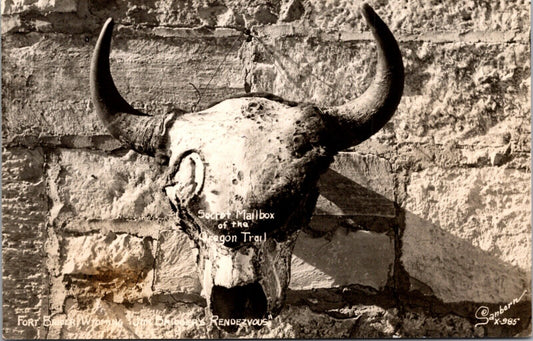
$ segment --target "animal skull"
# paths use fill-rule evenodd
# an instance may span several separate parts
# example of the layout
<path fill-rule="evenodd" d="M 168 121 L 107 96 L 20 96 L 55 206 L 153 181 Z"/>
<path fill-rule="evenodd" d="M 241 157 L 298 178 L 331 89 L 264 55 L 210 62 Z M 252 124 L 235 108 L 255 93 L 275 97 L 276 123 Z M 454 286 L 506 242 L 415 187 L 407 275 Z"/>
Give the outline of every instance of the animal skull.
<path fill-rule="evenodd" d="M 341 106 L 320 108 L 310 104 L 287 101 L 271 94 L 251 93 L 226 99 L 203 111 L 180 114 L 149 116 L 132 108 L 121 96 L 115 87 L 109 68 L 109 55 L 113 24 L 112 18 L 105 23 L 95 48 L 91 66 L 91 94 L 96 111 L 112 135 L 137 152 L 153 156 L 167 165 L 164 190 L 176 214 L 178 224 L 199 247 L 198 265 L 203 283 L 203 293 L 212 314 L 225 318 L 262 318 L 267 314 L 277 314 L 282 307 L 290 278 L 291 255 L 298 231 L 308 224 L 318 197 L 317 183 L 321 174 L 326 171 L 338 151 L 361 142 L 373 135 L 388 121 L 396 109 L 403 91 L 404 70 L 400 51 L 393 35 L 371 7 L 364 4 L 362 12 L 373 33 L 378 46 L 377 72 L 371 85 L 362 96 Z"/>

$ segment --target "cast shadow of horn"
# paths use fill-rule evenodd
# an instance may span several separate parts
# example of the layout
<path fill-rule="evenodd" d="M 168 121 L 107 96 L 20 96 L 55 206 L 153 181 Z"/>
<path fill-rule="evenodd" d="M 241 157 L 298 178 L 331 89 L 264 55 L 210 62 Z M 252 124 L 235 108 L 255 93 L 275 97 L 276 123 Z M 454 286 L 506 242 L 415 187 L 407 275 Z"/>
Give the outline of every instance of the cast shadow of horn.
<path fill-rule="evenodd" d="M 472 241 L 461 238 L 445 230 L 438 225 L 406 210 L 384 196 L 359 184 L 330 168 L 322 177 L 319 183 L 322 197 L 327 204 L 318 205 L 309 227 L 299 237 L 293 255 L 293 269 L 288 304 L 308 304 L 313 309 L 321 310 L 337 308 L 347 304 L 375 304 L 384 308 L 412 306 L 422 307 L 429 313 L 441 314 L 446 312 L 466 317 L 476 324 L 475 311 L 481 304 L 497 311 L 499 306 L 507 304 L 522 295 L 520 313 L 526 327 L 531 319 L 531 283 L 530 274 L 524 270 L 499 258 L 497 251 L 485 251 L 474 245 Z M 295 260 L 310 271 L 316 271 L 312 274 L 318 287 L 306 286 L 295 270 Z M 321 302 L 315 305 L 312 301 Z"/>

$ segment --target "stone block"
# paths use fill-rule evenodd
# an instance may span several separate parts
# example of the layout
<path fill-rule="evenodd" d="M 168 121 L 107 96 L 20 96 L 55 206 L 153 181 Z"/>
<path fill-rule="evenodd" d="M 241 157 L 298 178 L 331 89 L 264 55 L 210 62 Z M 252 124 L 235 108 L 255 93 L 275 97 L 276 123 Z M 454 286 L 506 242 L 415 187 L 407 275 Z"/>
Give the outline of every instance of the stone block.
<path fill-rule="evenodd" d="M 151 296 L 152 290 L 154 258 L 153 251 L 153 241 L 149 238 L 141 238 L 125 234 L 108 233 L 107 235 L 96 234 L 78 237 L 65 237 L 61 254 L 64 261 L 62 267 L 63 283 L 54 281 L 55 288 L 51 291 L 60 298 L 75 297 L 80 304 L 85 305 L 96 299 L 104 298 L 111 301 L 121 303 L 125 301 L 130 302 Z M 60 287 L 65 285 L 65 289 Z"/>
<path fill-rule="evenodd" d="M 228 23 L 227 18 L 229 14 L 246 20 L 235 22 L 241 25 L 266 24 L 278 21 L 285 22 L 300 19 L 306 28 L 330 32 L 357 32 L 366 31 L 367 27 L 359 12 L 361 3 L 347 0 L 328 2 L 314 0 L 302 2 L 296 1 L 258 1 L 228 0 L 209 3 L 202 1 L 184 1 L 169 0 L 146 2 L 133 5 L 126 1 L 116 1 L 112 3 L 93 1 L 86 3 L 73 0 L 24 1 L 18 0 L 3 1 L 2 14 L 9 15 L 35 10 L 42 14 L 77 11 L 76 16 L 103 21 L 107 17 L 112 16 L 120 22 L 135 25 L 161 25 L 169 27 L 184 27 L 199 26 L 205 23 L 219 26 Z M 418 35 L 426 39 L 436 38 L 444 32 L 452 32 L 458 34 L 468 32 L 478 33 L 481 38 L 507 31 L 511 33 L 527 31 L 529 24 L 529 13 L 526 4 L 519 0 L 509 1 L 495 4 L 488 0 L 453 4 L 403 0 L 394 2 L 375 1 L 370 3 L 396 34 L 411 35 Z M 92 25 L 86 25 L 85 30 L 89 30 Z M 59 23 L 61 18 L 55 18 Z"/>
<path fill-rule="evenodd" d="M 357 153 L 339 153 L 327 172 L 320 177 L 319 188 L 321 194 L 314 214 L 329 215 L 345 215 L 349 216 L 362 215 L 392 217 L 396 216 L 394 205 L 394 176 L 388 161 L 372 155 L 365 155 Z"/>
<path fill-rule="evenodd" d="M 363 231 L 350 232 L 340 228 L 330 236 L 319 238 L 314 238 L 303 232 L 299 236 L 294 250 L 291 267 L 291 276 L 290 289 L 295 290 L 303 290 L 344 286 L 354 284 L 370 286 L 376 289 L 383 289 L 392 273 L 392 266 L 394 259 L 394 244 L 392 238 L 387 235 Z M 201 290 L 196 263 L 197 250 L 185 234 L 180 231 L 161 231 L 156 258 L 154 289 L 154 293 L 180 293 L 199 294 Z"/>
<path fill-rule="evenodd" d="M 408 170 L 419 172 L 427 168 L 438 167 L 446 169 L 459 167 L 464 168 L 481 168 L 489 166 L 502 166 L 507 169 L 515 169 L 523 171 L 530 171 L 530 157 L 529 152 L 525 152 L 521 150 L 512 142 L 501 142 L 497 134 L 491 134 L 483 136 L 483 139 L 493 138 L 492 144 L 486 144 L 478 140 L 474 143 L 470 145 L 462 145 L 451 142 L 443 146 L 434 144 L 406 144 L 398 148 L 394 166 L 395 169 Z M 506 128 L 508 134 L 509 131 L 520 132 L 520 128 L 516 129 L 511 125 Z"/>
<path fill-rule="evenodd" d="M 355 284 L 373 287 L 378 290 L 383 289 L 392 274 L 395 254 L 393 239 L 387 235 L 364 231 L 350 232 L 339 227 L 330 237 L 314 238 L 303 232 L 299 235 L 293 254 L 291 266 L 291 280 L 289 288 L 293 290 L 304 290 L 344 286 Z"/>
<path fill-rule="evenodd" d="M 498 44 L 445 43 L 419 42 L 412 41 L 400 43 L 404 61 L 406 77 L 404 95 L 396 113 L 388 124 L 372 138 L 385 143 L 432 143 L 440 146 L 459 140 L 462 145 L 482 145 L 496 140 L 502 133 L 508 134 L 511 141 L 528 140 L 529 123 L 529 45 L 524 43 Z M 318 41 L 314 39 L 285 38 L 268 41 L 273 48 L 267 51 L 259 44 L 251 49 L 249 60 L 265 60 L 258 65 L 248 64 L 250 81 L 253 91 L 268 91 L 281 94 L 290 99 L 299 101 L 303 100 L 326 106 L 344 103 L 348 99 L 357 97 L 369 85 L 374 73 L 374 44 L 369 41 L 340 45 L 336 42 Z M 274 76 L 264 73 L 265 65 L 274 64 L 277 71 Z"/>
<path fill-rule="evenodd" d="M 135 237 L 127 234 L 121 234 L 109 233 L 106 235 L 97 235 L 67 238 L 65 245 L 64 255 L 66 259 L 63 265 L 63 273 L 70 275 L 83 275 L 92 276 L 105 275 L 111 273 L 121 277 L 138 276 L 143 272 L 150 270 L 153 266 L 152 244 L 148 239 Z"/>
<path fill-rule="evenodd" d="M 45 13 L 55 13 L 57 12 L 61 13 L 76 12 L 77 8 L 78 2 L 77 0 L 6 0 L 2 2 L 1 11 L 3 15 L 9 15 L 21 13 L 26 13 L 32 11 L 40 12 Z"/>
<path fill-rule="evenodd" d="M 500 31 L 515 31 L 526 30 L 529 26 L 529 11 L 523 1 L 517 0 L 497 4 L 489 0 L 451 3 L 446 2 L 402 1 L 373 1 L 369 3 L 396 34 L 415 34 L 436 35 L 440 32 L 455 32 L 478 31 L 485 32 Z M 358 12 L 361 3 L 348 0 L 344 0 L 333 2 L 325 2 L 318 0 L 307 1 L 311 24 L 324 30 L 366 30 L 365 24 Z"/>
<path fill-rule="evenodd" d="M 319 189 L 320 193 L 314 213 L 310 223 L 310 229 L 315 233 L 322 233 L 334 230 L 340 226 L 379 232 L 391 232 L 396 224 L 396 210 L 394 202 L 395 192 L 395 177 L 387 160 L 373 155 L 353 152 L 342 152 L 335 156 L 335 160 L 326 173 L 321 176 L 319 183 Z"/>
<path fill-rule="evenodd" d="M 529 66 L 526 61 L 529 57 L 529 46 L 520 43 L 508 44 L 503 48 L 498 44 L 480 44 L 452 43 L 435 45 L 431 43 L 402 43 L 406 68 L 406 90 L 397 114 L 393 117 L 394 131 L 398 142 L 422 142 L 441 146 L 459 142 L 460 145 L 485 147 L 492 146 L 508 134 L 507 140 L 519 140 L 529 129 L 529 102 L 528 88 Z M 514 129 L 521 126 L 525 128 Z"/>
<path fill-rule="evenodd" d="M 438 168 L 432 168 L 421 172 L 413 173 L 408 188 L 408 198 L 405 207 L 407 211 L 424 219 L 459 238 L 470 241 L 474 246 L 493 255 L 510 264 L 525 270 L 531 267 L 530 250 L 531 246 L 530 205 L 530 174 L 522 171 L 500 168 L 492 168 L 445 170 Z M 510 241 L 515 240 L 521 242 L 505 245 Z"/>
<path fill-rule="evenodd" d="M 198 251 L 192 242 L 185 233 L 177 230 L 166 230 L 160 232 L 158 240 L 158 246 L 156 256 L 154 287 L 154 294 L 167 293 L 177 293 L 200 294 L 202 288 L 200 283 L 198 270 L 196 264 L 196 259 L 198 255 Z"/>
<path fill-rule="evenodd" d="M 282 3 L 280 14 L 280 22 L 289 22 L 297 20 L 301 18 L 305 11 L 305 7 L 303 5 L 300 0 L 289 0 Z"/>
<path fill-rule="evenodd" d="M 404 94 L 397 111 L 388 124 L 372 138 L 386 144 L 420 143 L 442 145 L 458 141 L 463 145 L 483 146 L 499 139 L 502 134 L 508 134 L 509 141 L 525 141 L 520 145 L 527 145 L 529 128 L 529 74 L 529 45 L 525 43 L 511 43 L 507 44 L 454 42 L 439 43 L 433 42 L 408 41 L 400 43 L 406 74 Z M 265 91 L 281 94 L 290 100 L 312 102 L 324 107 L 341 104 L 361 94 L 369 85 L 374 73 L 375 57 L 374 43 L 370 41 L 358 41 L 342 44 L 336 41 L 323 41 L 311 38 L 303 40 L 298 37 L 272 38 L 265 43 L 270 46 L 268 50 L 261 44 L 251 44 L 245 58 L 249 82 L 253 91 Z M 263 72 L 269 65 L 274 65 L 276 70 L 274 74 Z"/>
<path fill-rule="evenodd" d="M 412 174 L 407 192 L 405 229 L 402 236 L 402 246 L 401 261 L 410 276 L 430 287 L 436 296 L 445 302 L 458 302 L 463 301 L 504 303 L 519 297 L 530 285 L 531 251 L 530 202 L 530 174 L 521 171 L 498 168 L 444 170 L 438 168 L 433 168 Z"/>
<path fill-rule="evenodd" d="M 96 115 L 89 96 L 89 72 L 91 55 L 98 36 L 94 33 L 90 36 L 54 34 L 43 40 L 33 34 L 22 37 L 7 36 L 3 41 L 2 49 L 3 115 L 3 139 L 9 141 L 18 136 L 82 136 L 108 135 L 107 131 Z M 243 91 L 244 82 L 238 55 L 238 45 L 233 46 L 236 37 L 216 38 L 208 34 L 200 35 L 192 39 L 185 37 L 170 37 L 159 39 L 142 30 L 125 30 L 124 34 L 117 28 L 112 42 L 111 67 L 114 80 L 121 94 L 137 108 L 152 115 L 176 112 L 179 108 L 189 111 L 199 100 L 198 93 L 202 94 L 198 109 L 212 102 Z"/>
<path fill-rule="evenodd" d="M 120 157 L 110 156 L 96 152 L 82 152 L 74 150 L 60 150 L 51 157 L 48 173 L 49 181 L 49 190 L 52 204 L 50 209 L 51 215 L 50 219 L 57 224 L 64 221 L 81 220 L 104 220 L 123 219 L 128 220 L 142 218 L 165 218 L 173 214 L 167 199 L 162 190 L 162 171 L 152 158 L 140 155 L 132 151 Z"/>
<path fill-rule="evenodd" d="M 207 337 L 203 308 L 194 304 L 178 303 L 169 304 L 159 303 L 149 304 L 134 303 L 127 306 L 103 300 L 96 300 L 86 307 L 82 307 L 71 299 L 66 302 L 64 314 L 58 314 L 51 317 L 51 326 L 47 337 L 69 339 L 78 338 L 91 339 L 95 338 L 102 339 L 165 339 L 198 338 Z"/>
<path fill-rule="evenodd" d="M 47 308 L 47 270 L 45 266 L 45 257 L 42 251 L 46 236 L 45 222 L 48 208 L 44 178 L 44 161 L 42 149 L 29 150 L 21 148 L 3 149 L 2 156 L 2 267 L 3 289 L 3 336 L 7 338 L 41 338 L 45 335 L 42 326 L 35 327 L 19 323 L 19 317 L 25 321 L 34 320 L 40 320 Z"/>

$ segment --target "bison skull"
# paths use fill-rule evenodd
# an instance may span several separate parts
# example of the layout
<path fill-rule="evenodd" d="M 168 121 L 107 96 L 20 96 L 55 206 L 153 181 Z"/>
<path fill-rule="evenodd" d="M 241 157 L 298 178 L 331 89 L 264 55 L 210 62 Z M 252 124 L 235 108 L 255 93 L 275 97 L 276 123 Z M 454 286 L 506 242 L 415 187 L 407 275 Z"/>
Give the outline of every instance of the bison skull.
<path fill-rule="evenodd" d="M 362 142 L 380 129 L 394 113 L 402 95 L 404 74 L 400 51 L 389 29 L 368 5 L 363 5 L 362 12 L 371 28 L 378 47 L 377 71 L 372 84 L 359 98 L 337 107 L 319 108 L 311 104 L 287 101 L 270 94 L 252 93 L 230 98 L 199 112 L 149 116 L 132 108 L 121 96 L 114 85 L 109 68 L 109 56 L 113 23 L 111 18 L 105 23 L 97 43 L 91 65 L 91 94 L 96 111 L 112 135 L 137 152 L 150 155 L 167 165 L 164 176 L 166 183 L 164 189 L 176 214 L 177 222 L 199 248 L 198 264 L 203 284 L 203 293 L 211 312 L 222 318 L 261 318 L 268 314 L 277 314 L 283 304 L 290 277 L 291 254 L 299 230 L 308 224 L 318 197 L 317 183 L 321 174 L 327 169 L 338 151 Z"/>

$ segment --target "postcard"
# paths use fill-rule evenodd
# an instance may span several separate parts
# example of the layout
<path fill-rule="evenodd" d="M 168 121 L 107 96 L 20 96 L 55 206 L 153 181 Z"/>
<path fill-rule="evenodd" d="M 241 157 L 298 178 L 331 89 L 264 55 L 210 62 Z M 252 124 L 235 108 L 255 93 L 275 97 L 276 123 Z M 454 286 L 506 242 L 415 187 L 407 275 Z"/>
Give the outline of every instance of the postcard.
<path fill-rule="evenodd" d="M 271 1 L 151 1 L 7 0 L 2 2 L 2 248 L 3 338 L 10 339 L 232 339 L 514 338 L 531 336 L 531 134 L 530 5 L 522 2 L 360 1 L 291 0 Z"/>

